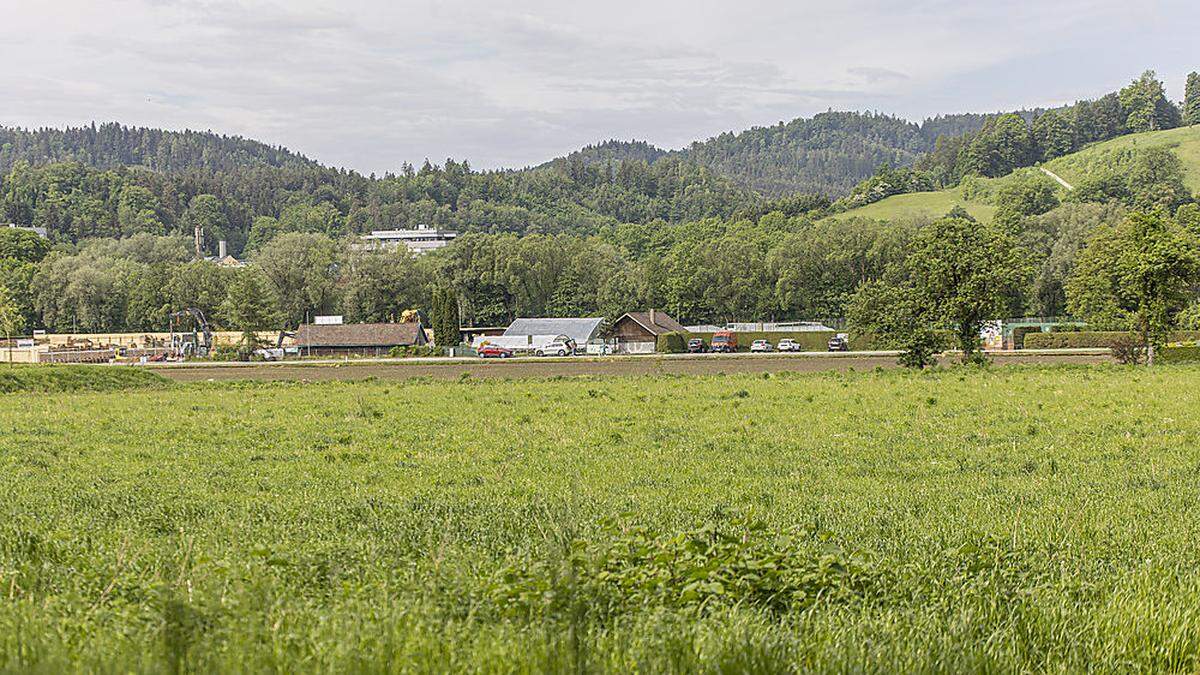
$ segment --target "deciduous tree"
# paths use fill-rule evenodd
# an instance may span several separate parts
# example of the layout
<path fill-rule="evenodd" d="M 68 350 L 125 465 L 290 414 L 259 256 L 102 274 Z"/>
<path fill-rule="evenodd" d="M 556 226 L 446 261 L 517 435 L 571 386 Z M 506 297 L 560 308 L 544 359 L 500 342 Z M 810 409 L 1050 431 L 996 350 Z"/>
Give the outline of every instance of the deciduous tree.
<path fill-rule="evenodd" d="M 13 337 L 21 332 L 24 328 L 25 322 L 19 307 L 14 297 L 6 286 L 0 285 L 0 330 L 3 334 L 7 343 L 10 367 L 12 365 L 13 345 Z"/>
<path fill-rule="evenodd" d="M 1014 289 L 1029 274 L 1010 236 L 996 227 L 985 226 L 967 217 L 952 215 L 937 220 L 920 230 L 907 257 L 887 270 L 881 280 L 862 285 L 852 303 L 854 324 L 859 330 L 875 333 L 901 346 L 918 365 L 925 360 L 919 354 L 929 348 L 932 331 L 939 327 L 952 331 L 963 363 L 982 361 L 980 332 L 985 322 L 1002 314 Z"/>
<path fill-rule="evenodd" d="M 1153 363 L 1155 349 L 1163 343 L 1177 313 L 1191 300 L 1190 289 L 1200 271 L 1200 252 L 1195 235 L 1161 212 L 1149 213 L 1135 212 L 1124 219 L 1117 227 L 1105 227 L 1097 233 L 1080 256 L 1067 287 L 1067 301 L 1072 314 L 1100 328 L 1135 331 L 1139 336 L 1149 362 Z"/>

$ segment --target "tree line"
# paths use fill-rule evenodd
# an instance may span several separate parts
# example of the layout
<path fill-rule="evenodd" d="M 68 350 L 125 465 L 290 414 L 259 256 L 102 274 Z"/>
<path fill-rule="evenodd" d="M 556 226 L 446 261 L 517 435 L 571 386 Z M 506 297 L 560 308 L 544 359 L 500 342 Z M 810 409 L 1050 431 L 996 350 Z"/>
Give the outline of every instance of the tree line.
<path fill-rule="evenodd" d="M 650 164 L 640 159 L 599 166 L 567 165 L 527 172 L 473 171 L 467 163 L 449 160 L 442 166 L 405 167 L 400 174 L 374 179 L 306 164 L 288 164 L 282 167 L 240 166 L 224 171 L 197 169 L 179 173 L 164 173 L 133 167 L 99 169 L 74 161 L 36 166 L 21 160 L 0 181 L 0 222 L 46 227 L 55 243 L 76 243 L 92 238 L 118 238 L 138 234 L 190 236 L 198 225 L 205 231 L 204 251 L 214 253 L 217 240 L 225 240 L 235 255 L 255 248 L 276 235 L 287 232 L 321 233 L 335 238 L 376 229 L 412 227 L 424 224 L 467 232 L 531 234 L 569 232 L 585 234 L 619 222 L 688 221 L 711 217 L 727 218 L 740 211 L 761 211 L 766 201 L 702 167 L 676 158 Z"/>

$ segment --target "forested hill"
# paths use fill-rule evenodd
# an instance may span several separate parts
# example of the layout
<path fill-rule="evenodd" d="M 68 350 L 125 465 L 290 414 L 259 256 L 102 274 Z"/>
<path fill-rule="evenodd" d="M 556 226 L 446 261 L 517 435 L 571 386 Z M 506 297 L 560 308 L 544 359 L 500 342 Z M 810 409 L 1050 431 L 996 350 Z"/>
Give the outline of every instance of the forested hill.
<path fill-rule="evenodd" d="M 107 169 L 138 166 L 160 172 L 179 173 L 197 169 L 227 171 L 259 166 L 301 168 L 317 167 L 316 162 L 286 149 L 239 137 L 199 131 L 171 131 L 109 123 L 61 129 L 45 128 L 33 130 L 0 126 L 0 173 L 7 173 L 21 159 L 37 166 L 57 162 L 76 162 L 92 168 Z"/>
<path fill-rule="evenodd" d="M 256 248 L 283 232 L 320 233 L 337 239 L 374 229 L 430 224 L 466 233 L 593 234 L 621 224 L 688 223 L 710 218 L 754 220 L 773 210 L 789 216 L 830 210 L 829 196 L 847 195 L 831 208 L 846 212 L 899 194 L 953 187 L 970 176 L 993 178 L 1076 151 L 1086 145 L 1141 131 L 1169 129 L 1200 118 L 1200 75 L 1190 85 L 1185 111 L 1170 101 L 1154 72 L 1147 72 L 1118 92 L 1058 109 L 993 115 L 950 115 L 915 123 L 879 113 L 829 112 L 779 125 L 724 134 L 681 150 L 665 151 L 643 141 L 600 143 L 536 168 L 512 171 L 475 171 L 464 161 L 399 167 L 399 173 L 376 177 L 322 165 L 283 148 L 207 132 L 173 132 L 108 124 L 61 130 L 0 129 L 0 222 L 45 227 L 54 243 L 74 244 L 93 238 L 186 234 L 201 226 L 210 251 L 223 239 L 236 255 Z"/>
<path fill-rule="evenodd" d="M 669 157 L 704 168 L 738 186 L 770 197 L 796 193 L 814 193 L 840 197 L 882 165 L 907 166 L 932 149 L 938 135 L 957 136 L 978 131 L 990 116 L 977 114 L 940 116 L 919 124 L 877 113 L 829 112 L 768 127 L 757 127 L 738 133 L 728 132 L 679 150 L 666 151 L 645 141 L 605 141 L 549 161 L 531 170 L 555 169 L 578 178 L 584 168 L 614 169 L 624 161 L 651 164 Z M 0 175 L 9 173 L 19 160 L 35 167 L 65 161 L 101 170 L 140 166 L 159 173 L 178 174 L 195 171 L 228 173 L 281 168 L 291 173 L 343 173 L 283 148 L 235 136 L 196 131 L 174 131 L 107 123 L 61 129 L 45 128 L 34 130 L 0 126 Z"/>
<path fill-rule="evenodd" d="M 683 156 L 731 178 L 737 183 L 771 196 L 799 192 L 842 196 L 881 165 L 907 166 L 932 149 L 938 135 L 957 136 L 978 131 L 992 115 L 966 114 L 939 116 L 918 124 L 885 114 L 829 111 L 810 118 L 802 118 L 768 127 L 757 127 L 738 133 L 725 133 L 706 141 L 694 143 L 682 152 Z"/>
<path fill-rule="evenodd" d="M 609 140 L 593 145 L 589 145 L 566 156 L 554 159 L 542 164 L 537 168 L 548 168 L 559 166 L 581 165 L 585 166 L 604 165 L 624 161 L 641 161 L 652 163 L 665 156 L 669 152 L 644 141 L 633 140 L 629 141 Z"/>
<path fill-rule="evenodd" d="M 680 150 L 666 151 L 643 141 L 604 141 L 543 164 L 538 168 L 561 167 L 578 172 L 579 168 L 629 160 L 653 162 L 668 156 L 691 161 L 731 180 L 736 184 L 772 197 L 796 193 L 814 193 L 835 196 L 844 195 L 881 165 L 909 166 L 921 155 L 932 150 L 938 136 L 958 136 L 977 132 L 993 114 L 962 114 L 939 116 L 917 124 L 893 116 L 871 113 L 829 111 L 810 118 L 801 118 L 767 127 L 756 127 L 740 132 L 727 132 Z"/>

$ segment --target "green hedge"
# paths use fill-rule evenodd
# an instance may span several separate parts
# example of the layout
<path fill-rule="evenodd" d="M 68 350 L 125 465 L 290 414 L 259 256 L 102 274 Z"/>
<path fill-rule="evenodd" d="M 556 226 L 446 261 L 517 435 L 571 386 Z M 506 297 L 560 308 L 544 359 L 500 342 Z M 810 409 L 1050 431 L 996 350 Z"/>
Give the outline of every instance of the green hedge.
<path fill-rule="evenodd" d="M 1175 346 L 1162 348 L 1157 354 L 1158 361 L 1162 363 L 1191 363 L 1200 362 L 1200 345 L 1187 345 L 1185 346 Z"/>
<path fill-rule="evenodd" d="M 1013 329 L 1012 336 L 1013 349 L 1024 349 L 1026 344 L 1026 340 L 1029 335 L 1042 332 L 1040 326 L 1018 326 Z"/>
<path fill-rule="evenodd" d="M 657 336 L 656 343 L 656 351 L 662 353 L 684 353 L 687 349 L 687 342 L 690 338 L 689 334 L 680 332 L 669 332 Z"/>
<path fill-rule="evenodd" d="M 112 391 L 162 386 L 169 383 L 167 379 L 142 367 L 130 366 L 46 365 L 28 365 L 8 366 L 0 366 L 0 393 L 34 393 L 84 391 Z"/>
<path fill-rule="evenodd" d="M 1077 332 L 1062 332 L 1036 333 L 1025 335 L 1024 343 L 1025 349 L 1095 348 L 1112 348 L 1122 337 L 1129 337 L 1131 333 L 1119 331 L 1081 331 Z M 1173 342 L 1200 340 L 1200 331 L 1178 331 L 1170 333 L 1169 340 Z"/>

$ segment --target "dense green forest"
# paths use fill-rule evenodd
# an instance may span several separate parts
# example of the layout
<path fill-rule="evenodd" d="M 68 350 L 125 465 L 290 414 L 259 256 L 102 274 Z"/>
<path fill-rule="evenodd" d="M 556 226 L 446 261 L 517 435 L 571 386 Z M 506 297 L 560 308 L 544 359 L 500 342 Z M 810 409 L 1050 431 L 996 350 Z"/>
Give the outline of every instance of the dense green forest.
<path fill-rule="evenodd" d="M 255 322 L 290 327 L 314 312 L 338 312 L 353 320 L 390 320 L 411 307 L 427 308 L 433 297 L 455 297 L 465 324 L 492 325 L 529 315 L 617 315 L 627 310 L 657 305 L 687 322 L 844 317 L 859 289 L 897 268 L 927 233 L 930 222 L 833 221 L 825 215 L 900 192 L 944 187 L 974 176 L 998 176 L 1121 134 L 1168 128 L 1196 118 L 1200 78 L 1192 77 L 1183 109 L 1168 100 L 1151 72 L 1118 92 L 1063 108 L 1014 114 L 941 117 L 916 125 L 883 115 L 839 113 L 719 138 L 681 152 L 663 152 L 646 143 L 604 143 L 530 170 L 481 172 L 453 160 L 378 177 L 328 168 L 280 148 L 211 134 L 165 132 L 108 125 L 61 131 L 2 131 L 0 157 L 10 168 L 0 183 L 0 220 L 48 228 L 49 241 L 20 230 L 0 230 L 0 279 L 29 329 L 101 331 L 161 329 L 170 310 L 200 306 L 226 328 L 242 328 L 246 305 L 266 303 Z M 1037 171 L 1018 172 L 989 200 L 998 210 L 993 225 L 1011 239 L 1020 267 L 1002 302 L 1008 315 L 1059 315 L 1085 307 L 1069 297 L 1076 261 L 1097 234 L 1117 228 L 1132 214 L 1158 212 L 1187 233 L 1200 227 L 1200 219 L 1179 158 L 1164 148 L 1133 149 L 1118 172 L 1097 176 L 1067 194 Z M 846 167 L 878 150 L 882 165 L 835 204 L 820 194 L 792 192 L 769 198 L 718 169 L 723 164 L 780 178 L 788 156 L 810 167 L 817 148 Z M 451 227 L 463 233 L 453 246 L 417 259 L 402 252 L 356 252 L 350 245 L 356 232 L 423 223 Z M 208 254 L 222 238 L 252 265 L 235 271 L 193 259 L 189 236 L 196 225 L 204 227 Z M 1180 321 L 1200 321 L 1188 301 L 1172 305 Z M 1121 323 L 1112 312 L 1092 319 Z"/>

